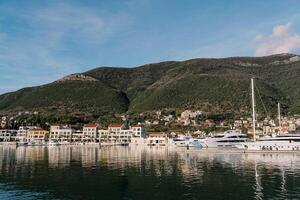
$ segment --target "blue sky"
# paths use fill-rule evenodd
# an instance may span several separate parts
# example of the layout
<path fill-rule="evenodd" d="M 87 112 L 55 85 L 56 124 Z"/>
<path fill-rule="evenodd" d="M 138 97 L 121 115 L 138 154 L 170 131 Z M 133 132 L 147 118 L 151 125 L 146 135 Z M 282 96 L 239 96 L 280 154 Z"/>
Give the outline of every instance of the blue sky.
<path fill-rule="evenodd" d="M 258 56 L 287 52 L 300 54 L 300 2 L 296 0 L 250 0 L 127 0 L 55 1 L 25 0 L 27 1 L 0 0 L 0 94 L 25 87 L 48 83 L 71 73 L 82 72 L 98 66 L 110 66 L 131 67 L 149 63 L 170 60 L 183 60 L 198 57 Z"/>

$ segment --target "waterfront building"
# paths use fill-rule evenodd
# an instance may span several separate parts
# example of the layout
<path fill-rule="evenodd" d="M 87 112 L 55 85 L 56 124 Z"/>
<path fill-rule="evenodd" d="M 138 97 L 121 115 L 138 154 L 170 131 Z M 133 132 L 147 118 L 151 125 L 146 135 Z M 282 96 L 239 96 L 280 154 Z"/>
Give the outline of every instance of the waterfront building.
<path fill-rule="evenodd" d="M 131 144 L 139 145 L 143 145 L 146 144 L 146 135 L 147 133 L 146 128 L 141 125 L 134 125 L 136 126 L 132 126 L 130 129 L 132 132 Z"/>
<path fill-rule="evenodd" d="M 130 143 L 133 136 L 133 132 L 132 129 L 124 129 L 126 128 L 122 125 L 118 124 L 112 124 L 108 126 L 108 130 L 103 130 L 103 129 L 98 131 L 99 135 L 98 134 L 99 137 L 98 142 L 99 142 L 103 145 L 107 144 L 109 145 L 126 144 Z M 138 132 L 138 129 L 135 129 L 137 134 L 141 135 L 143 130 L 141 128 Z"/>
<path fill-rule="evenodd" d="M 93 142 L 95 143 L 97 139 L 98 131 L 98 125 L 96 124 L 85 124 L 83 128 L 83 136 L 82 141 L 86 143 Z"/>
<path fill-rule="evenodd" d="M 0 142 L 7 142 L 16 141 L 17 130 L 3 129 L 1 130 L 0 128 Z"/>
<path fill-rule="evenodd" d="M 104 129 L 101 129 L 97 132 L 99 132 L 99 137 L 98 141 L 103 144 L 107 144 L 111 142 L 110 138 L 109 131 Z"/>
<path fill-rule="evenodd" d="M 149 133 L 146 143 L 147 145 L 154 146 L 166 146 L 168 143 L 168 138 L 166 133 L 162 132 L 153 132 Z"/>
<path fill-rule="evenodd" d="M 80 130 L 75 130 L 77 131 L 73 132 L 71 141 L 74 143 L 79 143 L 83 141 L 84 136 L 82 131 Z"/>
<path fill-rule="evenodd" d="M 51 125 L 50 128 L 50 135 L 49 139 L 52 141 L 58 142 L 61 143 L 67 143 L 72 141 L 72 135 L 74 131 L 73 129 L 67 126 L 59 125 Z"/>
<path fill-rule="evenodd" d="M 133 137 L 145 138 L 147 133 L 146 128 L 141 125 L 137 125 L 133 126 L 129 129 L 132 131 L 133 135 Z"/>
<path fill-rule="evenodd" d="M 17 131 L 16 141 L 19 142 L 27 142 L 27 133 L 29 129 L 33 129 L 38 127 L 32 126 L 20 126 L 18 130 Z"/>
<path fill-rule="evenodd" d="M 33 129 L 29 129 L 27 133 L 27 142 L 32 143 L 38 144 L 42 144 L 46 142 L 48 139 L 49 135 L 49 131 L 44 130 L 40 128 L 35 128 Z"/>
<path fill-rule="evenodd" d="M 108 134 L 109 142 L 115 143 L 119 143 L 123 144 L 128 143 L 130 142 L 133 134 L 131 130 L 127 129 L 122 125 L 116 124 L 110 124 L 108 128 Z"/>

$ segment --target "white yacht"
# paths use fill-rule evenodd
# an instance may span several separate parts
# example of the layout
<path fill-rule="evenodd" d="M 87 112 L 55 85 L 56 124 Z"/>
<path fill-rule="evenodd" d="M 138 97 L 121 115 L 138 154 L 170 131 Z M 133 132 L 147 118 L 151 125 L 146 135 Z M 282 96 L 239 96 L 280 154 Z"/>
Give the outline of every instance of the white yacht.
<path fill-rule="evenodd" d="M 235 130 L 229 130 L 221 134 L 219 134 L 212 137 L 208 137 L 208 138 L 202 140 L 202 142 L 206 148 L 235 148 L 236 145 L 242 142 L 250 141 L 248 140 L 250 139 L 246 136 L 248 135 L 243 134 L 239 131 Z"/>
<path fill-rule="evenodd" d="M 186 148 L 194 148 L 201 149 L 203 147 L 201 143 L 198 139 L 193 138 L 190 136 L 179 136 L 181 137 L 173 138 L 172 141 L 173 146 L 177 147 Z"/>
<path fill-rule="evenodd" d="M 242 142 L 239 144 L 235 145 L 237 149 L 241 149 L 245 151 L 300 151 L 300 134 L 278 134 L 277 136 L 273 137 L 264 137 L 257 140 L 256 139 L 256 122 L 255 105 L 254 84 L 254 80 L 252 77 L 251 81 L 252 95 L 252 106 L 253 128 L 253 135 L 254 141 L 250 142 Z M 280 129 L 281 131 L 281 124 L 280 107 L 280 103 L 278 103 L 278 120 Z"/>
<path fill-rule="evenodd" d="M 249 151 L 300 151 L 300 134 L 281 134 L 274 137 L 265 137 L 261 138 L 256 141 L 252 142 L 248 142 L 242 143 L 236 145 L 237 148 Z"/>

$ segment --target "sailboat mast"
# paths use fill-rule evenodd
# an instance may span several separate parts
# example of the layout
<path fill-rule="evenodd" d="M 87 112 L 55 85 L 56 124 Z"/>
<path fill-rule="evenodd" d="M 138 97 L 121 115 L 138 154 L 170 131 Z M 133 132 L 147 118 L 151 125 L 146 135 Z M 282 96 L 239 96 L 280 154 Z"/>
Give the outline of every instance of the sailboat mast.
<path fill-rule="evenodd" d="M 256 119 L 254 118 L 256 118 L 255 114 L 256 116 L 255 111 L 255 101 L 254 86 L 254 78 L 251 78 L 251 82 L 252 96 L 252 110 L 253 126 L 253 138 L 255 142 L 256 136 Z"/>
<path fill-rule="evenodd" d="M 278 120 L 279 130 L 279 134 L 281 131 L 281 113 L 280 108 L 280 104 L 278 101 Z"/>

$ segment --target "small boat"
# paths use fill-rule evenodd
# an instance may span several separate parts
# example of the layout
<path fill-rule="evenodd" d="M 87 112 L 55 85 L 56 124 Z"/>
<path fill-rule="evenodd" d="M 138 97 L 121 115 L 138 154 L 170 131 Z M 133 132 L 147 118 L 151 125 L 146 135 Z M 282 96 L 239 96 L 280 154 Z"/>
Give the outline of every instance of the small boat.
<path fill-rule="evenodd" d="M 27 146 L 28 144 L 28 142 L 24 141 L 20 141 L 15 144 L 18 146 Z"/>
<path fill-rule="evenodd" d="M 27 145 L 30 146 L 38 146 L 38 144 L 37 143 L 33 141 L 29 141 Z"/>
<path fill-rule="evenodd" d="M 173 137 L 172 143 L 175 147 L 188 148 L 197 148 L 201 149 L 203 147 L 201 143 L 198 139 L 193 138 L 190 136 L 180 136 L 182 137 L 174 138 Z"/>
<path fill-rule="evenodd" d="M 58 142 L 54 141 L 50 141 L 44 145 L 46 145 L 46 146 L 50 147 L 55 146 L 59 146 L 60 144 Z"/>

